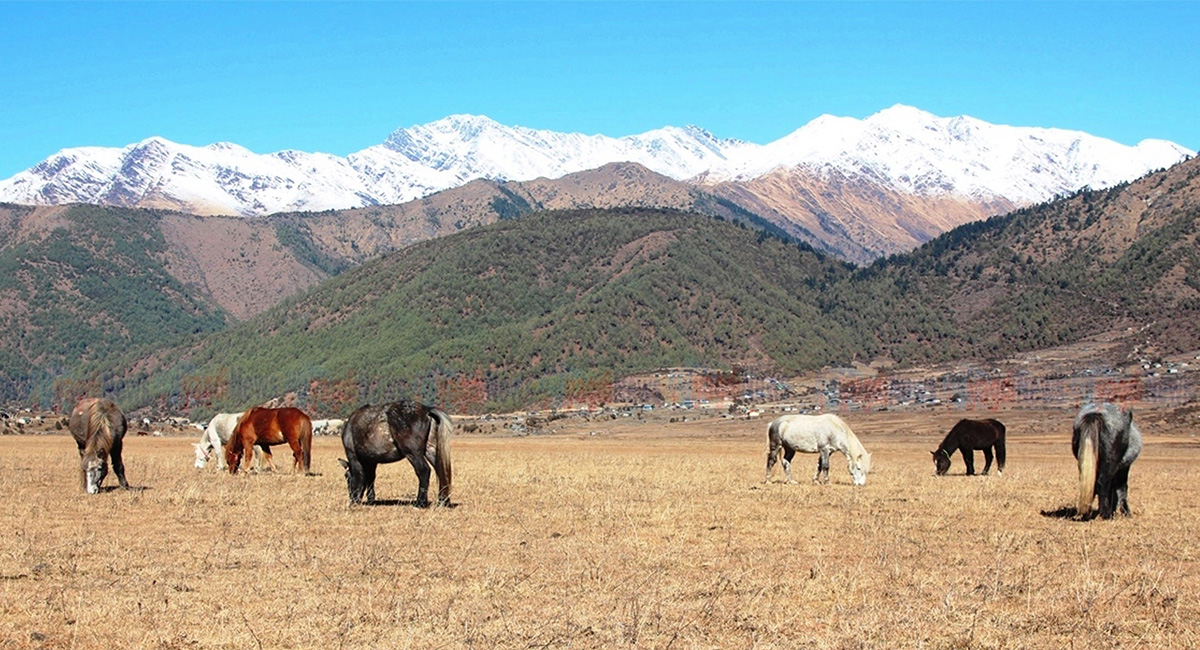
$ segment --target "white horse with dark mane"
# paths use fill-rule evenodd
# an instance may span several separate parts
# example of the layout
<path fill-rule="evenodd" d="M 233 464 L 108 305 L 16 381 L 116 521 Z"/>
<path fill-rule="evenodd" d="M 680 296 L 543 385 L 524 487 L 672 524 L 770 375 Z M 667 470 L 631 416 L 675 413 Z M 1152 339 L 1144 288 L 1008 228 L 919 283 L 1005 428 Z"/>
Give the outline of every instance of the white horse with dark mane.
<path fill-rule="evenodd" d="M 789 483 L 795 482 L 790 471 L 791 460 L 796 452 L 820 454 L 814 482 L 828 483 L 829 461 L 833 451 L 839 451 L 845 455 L 849 471 L 854 485 L 865 485 L 871 464 L 871 457 L 850 428 L 839 416 L 831 414 L 816 415 L 784 415 L 772 421 L 768 429 L 769 447 L 766 468 L 766 481 L 769 482 L 774 464 L 783 450 L 783 467 Z"/>
<path fill-rule="evenodd" d="M 219 413 L 212 418 L 205 429 L 199 443 L 195 443 L 195 468 L 205 468 L 209 458 L 216 452 L 217 466 L 219 470 L 227 469 L 222 450 L 243 415 L 242 411 L 237 413 Z M 255 456 L 255 464 L 256 468 L 261 464 L 261 453 L 256 447 Z"/>

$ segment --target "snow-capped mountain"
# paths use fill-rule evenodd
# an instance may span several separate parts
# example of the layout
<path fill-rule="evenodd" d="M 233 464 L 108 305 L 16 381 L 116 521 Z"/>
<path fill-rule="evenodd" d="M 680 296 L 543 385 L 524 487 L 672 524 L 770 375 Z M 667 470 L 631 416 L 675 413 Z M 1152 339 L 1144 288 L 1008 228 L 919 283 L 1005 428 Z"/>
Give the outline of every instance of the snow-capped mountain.
<path fill-rule="evenodd" d="M 1195 153 L 1171 142 L 1150 139 L 1132 147 L 1077 131 L 993 125 L 970 117 L 943 118 L 899 104 L 863 120 L 823 115 L 782 139 L 763 145 L 719 138 L 698 127 L 667 127 L 642 134 L 617 138 L 504 126 L 486 117 L 457 115 L 392 133 L 383 143 L 345 157 L 288 150 L 263 156 L 226 142 L 196 148 L 155 137 L 123 148 L 84 147 L 63 150 L 30 169 L 0 182 L 0 201 L 28 204 L 90 203 L 176 209 L 194 213 L 254 216 L 283 211 L 322 210 L 404 202 L 477 179 L 508 180 L 555 178 L 617 162 L 635 162 L 671 178 L 703 184 L 747 181 L 793 167 L 848 178 L 859 177 L 895 191 L 922 196 L 953 196 L 978 201 L 1002 200 L 1016 204 L 1036 202 L 1086 186 L 1100 188 L 1136 178 L 1153 169 L 1169 166 Z"/>

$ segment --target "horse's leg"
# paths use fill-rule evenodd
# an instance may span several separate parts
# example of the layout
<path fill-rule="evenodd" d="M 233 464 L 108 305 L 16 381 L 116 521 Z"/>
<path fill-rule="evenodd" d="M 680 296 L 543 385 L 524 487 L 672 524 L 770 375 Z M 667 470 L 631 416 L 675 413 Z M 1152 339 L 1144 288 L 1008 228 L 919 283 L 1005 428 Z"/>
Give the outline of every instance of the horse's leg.
<path fill-rule="evenodd" d="M 773 445 L 770 445 L 766 462 L 766 469 L 764 482 L 769 484 L 772 471 L 774 466 L 777 461 L 780 454 L 780 447 Z"/>
<path fill-rule="evenodd" d="M 366 463 L 362 465 L 362 479 L 366 502 L 371 505 L 376 501 L 375 486 L 376 473 L 378 465 L 375 463 Z M 364 495 L 360 494 L 360 498 Z"/>
<path fill-rule="evenodd" d="M 365 470 L 363 465 L 357 458 L 355 454 L 348 454 L 348 458 L 345 464 L 348 475 L 348 486 L 349 500 L 351 505 L 362 503 L 364 494 L 365 484 L 364 478 L 365 474 Z"/>
<path fill-rule="evenodd" d="M 966 469 L 966 476 L 974 475 L 974 451 L 966 446 L 960 449 Z"/>
<path fill-rule="evenodd" d="M 829 464 L 832 448 L 824 448 L 819 451 L 817 476 L 814 480 L 821 483 L 829 483 Z"/>
<path fill-rule="evenodd" d="M 293 474 L 303 472 L 304 463 L 303 462 L 303 451 L 298 438 L 293 438 L 287 440 L 289 446 L 293 452 L 293 456 L 294 460 L 293 465 Z"/>
<path fill-rule="evenodd" d="M 1115 498 L 1115 507 L 1118 512 L 1127 516 L 1131 516 L 1131 512 L 1127 501 L 1128 489 L 1128 481 L 1129 467 L 1124 467 L 1118 471 L 1113 481 Z"/>
<path fill-rule="evenodd" d="M 782 464 L 786 477 L 787 483 L 792 484 L 796 482 L 794 479 L 790 470 L 791 462 L 795 454 L 795 450 L 788 448 L 784 448 Z"/>
<path fill-rule="evenodd" d="M 1103 519 L 1112 519 L 1115 510 L 1113 478 L 1102 472 L 1097 481 L 1097 492 L 1099 496 L 1099 516 Z"/>
<path fill-rule="evenodd" d="M 418 490 L 416 500 L 416 507 L 426 508 L 430 505 L 427 494 L 430 480 L 431 469 L 423 454 L 408 454 L 407 458 L 413 466 L 418 478 Z"/>
<path fill-rule="evenodd" d="M 273 456 L 269 445 L 263 444 L 259 446 L 262 451 L 262 455 L 270 469 L 271 473 L 277 473 L 277 468 L 273 460 Z M 260 471 L 261 469 L 261 462 L 260 464 Z"/>
<path fill-rule="evenodd" d="M 113 470 L 117 477 L 121 487 L 125 489 L 131 489 L 125 477 L 125 469 L 122 458 L 122 453 L 123 440 L 120 438 L 115 438 L 110 449 L 110 454 Z"/>
<path fill-rule="evenodd" d="M 989 472 L 993 461 L 993 453 L 991 447 L 984 447 L 982 450 L 985 460 L 985 465 L 982 474 L 986 476 Z"/>

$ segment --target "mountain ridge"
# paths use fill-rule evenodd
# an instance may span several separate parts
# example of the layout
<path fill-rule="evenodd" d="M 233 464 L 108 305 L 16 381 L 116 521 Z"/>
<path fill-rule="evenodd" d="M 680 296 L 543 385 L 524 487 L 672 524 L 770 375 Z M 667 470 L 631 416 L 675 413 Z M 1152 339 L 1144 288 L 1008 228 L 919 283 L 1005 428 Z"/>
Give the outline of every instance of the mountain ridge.
<path fill-rule="evenodd" d="M 523 181 L 559 177 L 616 162 L 636 162 L 664 176 L 702 186 L 753 180 L 783 168 L 862 177 L 893 190 L 922 196 L 955 195 L 984 202 L 1002 200 L 1015 205 L 1035 203 L 1088 186 L 1099 188 L 1134 179 L 1153 169 L 1168 167 L 1195 152 L 1173 143 L 1150 139 L 1131 147 L 1074 130 L 995 125 L 965 116 L 945 118 L 899 104 L 862 120 L 824 115 L 776 141 L 762 145 L 717 137 L 700 127 L 667 127 L 619 138 L 506 126 L 484 116 L 456 115 L 392 132 L 383 143 L 345 156 L 289 150 L 259 155 L 231 142 L 192 147 L 154 136 L 122 148 L 84 147 L 62 150 L 32 168 L 0 182 L 0 201 L 24 204 L 86 203 L 170 209 L 196 213 L 259 216 L 275 212 L 327 210 L 401 203 L 482 178 L 497 181 Z"/>

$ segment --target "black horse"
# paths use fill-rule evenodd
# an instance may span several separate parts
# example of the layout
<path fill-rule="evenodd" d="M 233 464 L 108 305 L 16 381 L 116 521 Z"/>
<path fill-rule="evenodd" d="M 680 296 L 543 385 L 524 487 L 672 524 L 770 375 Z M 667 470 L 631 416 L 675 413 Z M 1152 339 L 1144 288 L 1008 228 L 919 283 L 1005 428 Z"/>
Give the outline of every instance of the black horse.
<path fill-rule="evenodd" d="M 438 503 L 449 506 L 452 476 L 449 442 L 453 427 L 449 416 L 437 408 L 402 400 L 377 406 L 365 405 L 356 410 L 344 424 L 342 440 L 347 459 L 339 461 L 346 470 L 346 479 L 351 504 L 361 503 L 365 497 L 368 503 L 376 501 L 374 487 L 377 465 L 406 459 L 412 464 L 419 481 L 416 503 L 418 507 L 429 507 L 428 492 L 431 464 L 437 475 L 439 486 Z"/>
<path fill-rule="evenodd" d="M 1082 518 L 1089 517 L 1095 495 L 1099 494 L 1099 516 L 1109 520 L 1117 510 L 1128 516 L 1130 512 L 1127 499 L 1129 469 L 1140 453 L 1142 445 L 1140 433 L 1132 421 L 1132 411 L 1123 411 L 1116 405 L 1107 403 L 1100 405 L 1089 405 L 1082 408 L 1074 421 L 1072 444 L 1072 450 L 1079 463 L 1079 497 L 1076 514 Z"/>
<path fill-rule="evenodd" d="M 999 475 L 1004 471 L 1006 457 L 1005 442 L 1005 426 L 996 419 L 979 420 L 961 419 L 950 431 L 935 451 L 931 452 L 935 465 L 937 475 L 945 475 L 951 466 L 951 457 L 956 450 L 961 452 L 966 469 L 966 475 L 974 475 L 974 449 L 982 449 L 985 459 L 985 465 L 982 474 L 987 476 L 993 460 L 992 450 L 994 446 Z"/>

